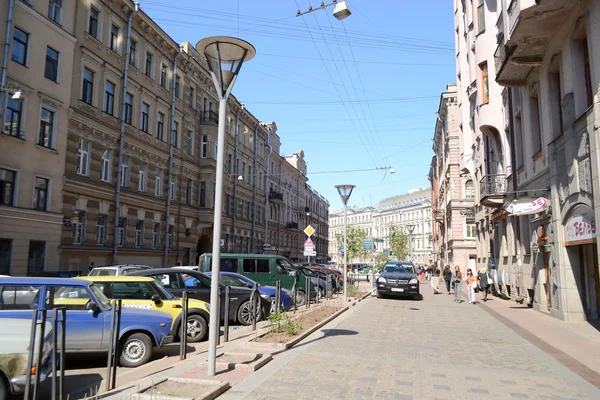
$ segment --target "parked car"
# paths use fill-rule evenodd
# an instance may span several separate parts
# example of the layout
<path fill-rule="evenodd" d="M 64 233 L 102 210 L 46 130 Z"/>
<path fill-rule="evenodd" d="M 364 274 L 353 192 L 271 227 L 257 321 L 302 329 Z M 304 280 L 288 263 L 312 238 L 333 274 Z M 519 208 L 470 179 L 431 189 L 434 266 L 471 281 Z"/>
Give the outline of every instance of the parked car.
<path fill-rule="evenodd" d="M 331 275 L 332 283 L 332 288 L 334 292 L 338 292 L 343 290 L 343 275 L 337 271 L 328 268 L 323 266 L 312 265 L 307 267 L 309 269 L 320 275 L 324 276 Z"/>
<path fill-rule="evenodd" d="M 229 272 L 220 272 L 220 281 L 224 286 L 238 287 L 253 288 L 255 284 L 256 284 L 261 295 L 268 296 L 271 303 L 271 313 L 275 312 L 276 286 L 268 286 L 262 285 L 240 274 Z M 281 305 L 283 310 L 286 311 L 290 310 L 293 305 L 292 299 L 293 295 L 292 292 L 282 287 L 281 298 Z M 205 274 L 209 277 L 213 273 L 209 272 Z"/>
<path fill-rule="evenodd" d="M 210 278 L 201 272 L 183 268 L 167 268 L 165 269 L 156 269 L 136 272 L 135 275 L 149 277 L 173 295 L 180 297 L 185 289 L 188 293 L 188 297 L 191 299 L 201 300 L 208 303 L 210 301 L 211 287 L 211 282 Z M 247 288 L 231 288 L 231 294 L 228 320 L 243 325 L 251 325 L 253 321 L 250 303 L 251 290 Z M 270 313 L 270 298 L 266 297 L 261 297 L 260 306 L 256 316 L 258 321 L 267 317 Z M 221 291 L 221 299 L 220 304 L 224 305 L 225 295 L 225 289 L 222 284 Z M 220 312 L 221 320 L 224 320 L 224 316 L 225 307 L 221 306 Z"/>
<path fill-rule="evenodd" d="M 99 288 L 91 282 L 79 279 L 50 278 L 13 277 L 11 278 L 0 278 L 0 297 L 11 301 L 0 301 L 0 319 L 3 325 L 8 318 L 14 318 L 32 320 L 32 309 L 66 307 L 66 352 L 90 352 L 107 351 L 110 347 L 110 326 L 112 306 Z M 125 308 L 122 312 L 119 336 L 120 365 L 127 367 L 135 367 L 146 363 L 152 356 L 154 347 L 160 347 L 173 341 L 170 331 L 172 317 L 165 313 L 147 310 Z"/>
<path fill-rule="evenodd" d="M 175 339 L 179 340 L 182 307 L 181 300 L 166 290 L 152 278 L 141 276 L 129 275 L 127 276 L 90 276 L 81 278 L 95 283 L 105 296 L 111 299 L 122 299 L 124 307 L 149 309 L 169 313 L 173 318 L 171 334 Z M 208 333 L 208 326 L 210 307 L 207 302 L 191 299 L 188 303 L 187 336 L 187 342 L 199 342 L 205 339 Z M 151 270 L 139 270 L 139 272 Z"/>
<path fill-rule="evenodd" d="M 27 379 L 27 366 L 28 362 L 31 330 L 31 319 L 6 318 L 1 320 L 3 328 L 0 332 L 0 399 L 4 400 L 7 399 L 9 394 L 18 394 L 23 393 Z M 39 368 L 37 366 L 37 359 L 40 351 L 39 344 L 41 332 L 39 328 L 36 330 L 35 349 L 31 371 L 31 380 L 33 383 L 37 374 L 42 383 L 51 372 L 52 368 L 51 358 L 53 346 L 53 338 L 52 323 L 46 322 L 42 349 L 42 362 Z"/>
<path fill-rule="evenodd" d="M 143 265 L 127 264 L 129 265 L 124 265 L 106 266 L 93 268 L 89 273 L 88 276 L 115 276 L 128 275 L 132 273 L 141 270 L 145 270 L 153 268 L 147 265 Z"/>
<path fill-rule="evenodd" d="M 297 270 L 305 277 L 309 277 L 310 280 L 313 286 L 314 284 L 318 288 L 316 293 L 315 293 L 318 298 L 324 298 L 326 293 L 326 282 L 325 278 L 322 274 L 318 274 L 311 270 L 305 267 L 297 267 Z M 316 298 L 311 295 L 311 300 Z M 300 279 L 305 279 L 304 277 Z"/>
<path fill-rule="evenodd" d="M 392 260 L 387 262 L 377 280 L 377 298 L 390 295 L 397 296 L 411 296 L 416 298 L 420 298 L 420 293 L 419 282 L 414 265 L 409 261 Z"/>
<path fill-rule="evenodd" d="M 278 255 L 260 254 L 239 254 L 223 253 L 220 259 L 220 271 L 238 273 L 264 285 L 274 286 L 277 280 L 281 280 L 284 288 L 292 290 L 295 281 L 298 283 L 298 294 L 295 300 L 297 305 L 302 307 L 306 302 L 306 283 L 303 272 L 291 264 L 287 258 Z M 200 270 L 203 272 L 210 272 L 211 268 L 212 254 L 207 253 L 200 256 L 199 263 Z M 314 284 L 310 284 L 310 298 L 316 298 L 317 288 Z"/>

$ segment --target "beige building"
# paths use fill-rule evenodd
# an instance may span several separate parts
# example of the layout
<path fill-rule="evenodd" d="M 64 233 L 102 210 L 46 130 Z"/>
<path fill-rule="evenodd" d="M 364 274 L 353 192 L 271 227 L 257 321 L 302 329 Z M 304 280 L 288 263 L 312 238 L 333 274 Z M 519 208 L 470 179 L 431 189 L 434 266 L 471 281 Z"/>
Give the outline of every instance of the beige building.
<path fill-rule="evenodd" d="M 5 38 L 7 59 L 0 58 L 2 64 L 0 102 L 0 213 L 0 274 L 22 275 L 38 273 L 45 270 L 55 270 L 59 268 L 59 249 L 63 218 L 63 176 L 67 143 L 67 135 L 73 71 L 73 56 L 76 43 L 74 17 L 76 2 L 62 2 L 62 7 L 56 2 L 27 2 L 19 0 L 11 0 L 0 3 L 0 31 L 4 34 L 8 25 L 9 36 Z"/>

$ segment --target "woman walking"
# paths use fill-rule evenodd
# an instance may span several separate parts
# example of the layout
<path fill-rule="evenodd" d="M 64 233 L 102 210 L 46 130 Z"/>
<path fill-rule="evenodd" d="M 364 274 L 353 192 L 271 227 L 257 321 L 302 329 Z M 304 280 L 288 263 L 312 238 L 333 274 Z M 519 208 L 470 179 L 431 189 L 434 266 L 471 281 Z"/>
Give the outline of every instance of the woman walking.
<path fill-rule="evenodd" d="M 452 276 L 452 281 L 454 284 L 454 286 L 455 302 L 460 303 L 462 302 L 461 296 L 462 294 L 462 283 L 463 279 L 462 274 L 458 265 L 456 265 L 455 268 L 454 272 Z"/>
<path fill-rule="evenodd" d="M 443 274 L 443 278 L 446 284 L 447 294 L 448 295 L 452 294 L 450 293 L 452 277 L 452 272 L 449 265 L 446 265 L 444 268 Z"/>
<path fill-rule="evenodd" d="M 483 294 L 483 301 L 486 302 L 490 286 L 491 280 L 487 272 L 486 268 L 481 268 L 478 273 L 478 277 L 480 288 Z"/>
<path fill-rule="evenodd" d="M 431 267 L 432 271 L 432 275 L 430 283 L 434 294 L 438 294 L 440 293 L 439 289 L 439 285 L 440 273 L 439 269 L 434 267 Z"/>
<path fill-rule="evenodd" d="M 477 286 L 477 279 L 473 274 L 472 269 L 468 268 L 467 271 L 467 275 L 466 279 L 467 287 L 468 300 L 470 304 L 475 304 L 475 289 Z"/>

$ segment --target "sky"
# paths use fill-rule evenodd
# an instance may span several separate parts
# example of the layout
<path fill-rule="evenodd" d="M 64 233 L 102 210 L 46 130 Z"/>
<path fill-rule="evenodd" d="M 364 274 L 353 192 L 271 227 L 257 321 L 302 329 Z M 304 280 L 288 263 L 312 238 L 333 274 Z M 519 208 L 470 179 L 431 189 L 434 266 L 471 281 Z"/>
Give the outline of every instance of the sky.
<path fill-rule="evenodd" d="M 440 96 L 447 84 L 455 82 L 455 63 L 452 2 L 446 0 L 418 1 L 396 0 L 347 0 L 352 15 L 341 22 L 333 17 L 333 6 L 298 17 L 295 13 L 321 5 L 316 0 L 140 0 L 141 8 L 149 15 L 176 41 L 195 43 L 204 37 L 218 35 L 236 36 L 249 42 L 256 48 L 256 56 L 242 67 L 232 94 L 261 122 L 275 121 L 282 144 L 281 153 L 287 155 L 303 149 L 308 166 L 308 183 L 330 202 L 330 211 L 343 207 L 335 186 L 341 184 L 356 184 L 348 206 L 367 206 L 389 197 L 406 193 L 410 188 L 429 187 L 427 176 L 432 155 L 432 140 Z M 386 173 L 386 167 L 394 168 L 395 174 Z"/>

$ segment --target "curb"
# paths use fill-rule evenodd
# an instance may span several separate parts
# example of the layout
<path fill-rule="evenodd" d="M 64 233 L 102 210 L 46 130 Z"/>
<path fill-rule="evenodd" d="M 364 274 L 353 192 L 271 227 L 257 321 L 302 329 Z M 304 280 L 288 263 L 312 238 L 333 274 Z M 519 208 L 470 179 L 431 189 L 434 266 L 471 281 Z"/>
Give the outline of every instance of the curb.
<path fill-rule="evenodd" d="M 262 367 L 272 360 L 272 356 L 270 354 L 254 353 L 228 352 L 225 352 L 218 355 L 216 362 L 217 367 L 221 367 L 227 370 L 237 369 L 241 369 L 248 370 L 254 372 Z M 250 356 L 253 361 L 249 363 L 237 362 L 231 362 L 219 361 L 219 356 L 228 356 L 226 355 L 235 356 Z M 207 361 L 205 361 L 200 364 L 203 365 L 208 365 Z"/>
<path fill-rule="evenodd" d="M 133 400 L 213 400 L 225 392 L 230 388 L 230 384 L 228 382 L 220 381 L 215 381 L 200 379 L 170 377 L 151 384 L 143 385 L 137 393 L 133 393 L 130 398 Z M 155 386 L 168 381 L 189 384 L 193 384 L 209 386 L 214 386 L 214 388 L 204 395 L 200 397 L 196 396 L 192 397 L 182 397 L 167 395 L 155 395 L 142 393 Z"/>

